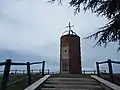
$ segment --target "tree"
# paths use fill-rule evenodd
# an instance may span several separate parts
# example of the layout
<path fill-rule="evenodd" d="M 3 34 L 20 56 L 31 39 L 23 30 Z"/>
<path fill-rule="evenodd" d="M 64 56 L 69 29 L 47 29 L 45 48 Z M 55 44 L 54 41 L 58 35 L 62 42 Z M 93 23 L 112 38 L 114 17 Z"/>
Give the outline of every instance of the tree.
<path fill-rule="evenodd" d="M 95 43 L 95 47 L 97 45 L 99 46 L 104 45 L 105 47 L 109 44 L 107 43 L 113 42 L 117 42 L 119 46 L 118 49 L 119 52 L 120 48 L 120 0 L 70 0 L 69 3 L 70 6 L 75 8 L 75 14 L 80 12 L 80 10 L 87 11 L 87 10 L 91 10 L 92 13 L 96 13 L 99 16 L 105 16 L 107 18 L 108 22 L 106 25 L 98 29 L 100 30 L 95 33 L 87 37 L 84 38 L 87 39 L 94 37 L 96 41 L 97 40 L 98 40 L 96 44 Z M 59 3 L 62 3 L 62 0 L 58 0 Z M 57 0 L 52 0 L 52 2 L 54 2 Z"/>

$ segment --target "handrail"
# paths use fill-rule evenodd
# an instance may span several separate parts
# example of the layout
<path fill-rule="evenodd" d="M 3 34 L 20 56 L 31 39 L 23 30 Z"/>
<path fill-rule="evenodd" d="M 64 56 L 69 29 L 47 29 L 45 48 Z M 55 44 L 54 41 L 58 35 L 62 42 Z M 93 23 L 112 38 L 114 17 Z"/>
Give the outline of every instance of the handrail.
<path fill-rule="evenodd" d="M 38 87 L 51 76 L 49 75 L 45 75 L 45 76 L 34 83 L 23 90 L 36 90 L 37 86 Z"/>
<path fill-rule="evenodd" d="M 10 59 L 6 59 L 6 61 L 5 62 L 1 62 L 0 65 L 0 66 L 5 65 L 4 71 L 2 72 L 4 72 L 3 75 L 3 79 L 2 80 L 0 89 L 2 90 L 6 90 L 7 89 L 7 85 L 9 77 L 10 71 L 12 65 L 26 65 L 27 67 L 28 83 L 28 85 L 31 85 L 31 78 L 30 65 L 37 64 L 43 63 L 42 64 L 42 71 L 41 69 L 42 73 L 42 76 L 44 76 L 44 75 L 45 61 L 41 62 L 34 62 L 32 63 L 28 62 L 24 63 L 20 63 L 12 62 L 12 60 Z M 17 70 L 15 70 L 15 75 L 17 72 Z M 24 75 L 24 70 L 23 73 Z M 32 69 L 32 71 L 33 71 L 33 70 Z M 1 71 L 0 70 L 0 72 L 1 72 Z"/>
<path fill-rule="evenodd" d="M 32 62 L 34 63 L 30 63 L 30 65 L 35 64 L 39 64 L 44 62 Z"/>
<path fill-rule="evenodd" d="M 0 65 L 1 66 L 5 65 L 6 63 L 5 62 L 1 62 Z"/>
<path fill-rule="evenodd" d="M 105 85 L 113 90 L 120 90 L 120 86 L 114 84 L 110 82 L 99 77 L 94 75 L 91 75 L 91 77 L 95 79 L 101 83 Z"/>

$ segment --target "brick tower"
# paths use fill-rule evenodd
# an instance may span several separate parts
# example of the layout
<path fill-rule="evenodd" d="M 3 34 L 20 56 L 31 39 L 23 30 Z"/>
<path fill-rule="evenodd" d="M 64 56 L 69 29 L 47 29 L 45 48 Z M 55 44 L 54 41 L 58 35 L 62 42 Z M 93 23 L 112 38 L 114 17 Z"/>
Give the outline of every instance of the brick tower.
<path fill-rule="evenodd" d="M 81 53 L 80 42 L 80 38 L 72 29 L 71 31 L 71 27 L 72 27 L 74 26 L 70 26 L 70 22 L 69 21 L 69 26 L 66 27 L 70 29 L 68 31 L 64 31 L 68 33 L 63 35 L 62 35 L 60 39 L 60 73 L 67 73 L 74 74 L 78 74 L 82 73 L 81 60 Z"/>

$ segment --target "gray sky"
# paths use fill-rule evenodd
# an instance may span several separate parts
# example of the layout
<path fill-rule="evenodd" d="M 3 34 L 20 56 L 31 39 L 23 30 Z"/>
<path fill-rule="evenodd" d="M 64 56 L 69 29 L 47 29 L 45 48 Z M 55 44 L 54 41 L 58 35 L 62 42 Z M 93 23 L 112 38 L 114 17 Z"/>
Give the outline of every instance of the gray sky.
<path fill-rule="evenodd" d="M 50 68 L 52 71 L 60 69 L 59 68 L 59 45 L 60 37 L 65 30 L 65 26 L 67 25 L 69 21 L 73 24 L 74 24 L 74 31 L 82 38 L 93 33 L 94 32 L 98 30 L 98 28 L 105 24 L 107 22 L 105 18 L 101 17 L 96 17 L 95 14 L 91 14 L 90 12 L 85 13 L 81 12 L 77 15 L 75 17 L 73 12 L 74 12 L 73 8 L 71 8 L 65 3 L 64 2 L 63 6 L 59 6 L 56 4 L 52 4 L 44 3 L 48 0 L 0 0 L 0 60 L 3 61 L 7 58 L 12 58 L 13 60 L 14 61 L 19 62 L 32 61 L 30 62 L 46 60 L 45 61 L 47 62 L 46 68 Z M 110 58 L 114 60 L 119 60 L 119 53 L 117 53 L 117 45 L 112 44 L 111 43 L 109 47 L 105 49 L 101 48 L 95 48 L 91 47 L 94 45 L 94 40 L 82 40 L 81 38 L 82 58 L 82 67 L 85 69 L 94 69 L 95 67 L 95 62 L 99 60 L 99 61 L 106 60 Z M 102 68 L 105 69 L 104 65 Z"/>

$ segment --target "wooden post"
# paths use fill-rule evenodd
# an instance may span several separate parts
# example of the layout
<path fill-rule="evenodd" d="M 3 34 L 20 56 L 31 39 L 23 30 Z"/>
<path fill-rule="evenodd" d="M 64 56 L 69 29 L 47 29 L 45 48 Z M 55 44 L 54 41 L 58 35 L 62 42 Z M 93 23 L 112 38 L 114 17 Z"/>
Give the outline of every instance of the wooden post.
<path fill-rule="evenodd" d="M 31 79 L 30 68 L 30 62 L 27 62 L 27 69 L 28 81 L 28 85 L 32 84 L 31 83 Z"/>
<path fill-rule="evenodd" d="M 33 71 L 32 69 L 32 73 L 33 75 Z"/>
<path fill-rule="evenodd" d="M 17 70 L 15 70 L 15 74 L 17 74 Z"/>
<path fill-rule="evenodd" d="M 42 78 L 44 75 L 44 71 L 45 65 L 45 61 L 43 61 L 42 70 Z"/>
<path fill-rule="evenodd" d="M 85 75 L 85 71 L 83 71 L 84 73 Z"/>
<path fill-rule="evenodd" d="M 94 75 L 96 71 L 94 69 Z"/>
<path fill-rule="evenodd" d="M 26 70 L 23 70 L 23 75 L 25 71 Z"/>
<path fill-rule="evenodd" d="M 99 76 L 100 76 L 99 65 L 99 64 L 100 63 L 96 62 L 97 74 Z"/>
<path fill-rule="evenodd" d="M 113 82 L 113 71 L 112 66 L 111 59 L 108 59 L 108 65 L 110 77 L 112 82 Z"/>
<path fill-rule="evenodd" d="M 48 70 L 48 75 L 49 73 L 49 68 Z"/>
<path fill-rule="evenodd" d="M 39 73 L 41 73 L 41 69 L 40 68 Z"/>
<path fill-rule="evenodd" d="M 9 79 L 9 75 L 11 64 L 12 59 L 11 61 L 11 59 L 7 59 L 6 62 L 3 75 L 3 79 L 1 83 L 1 89 L 0 90 L 7 90 L 7 83 Z"/>

